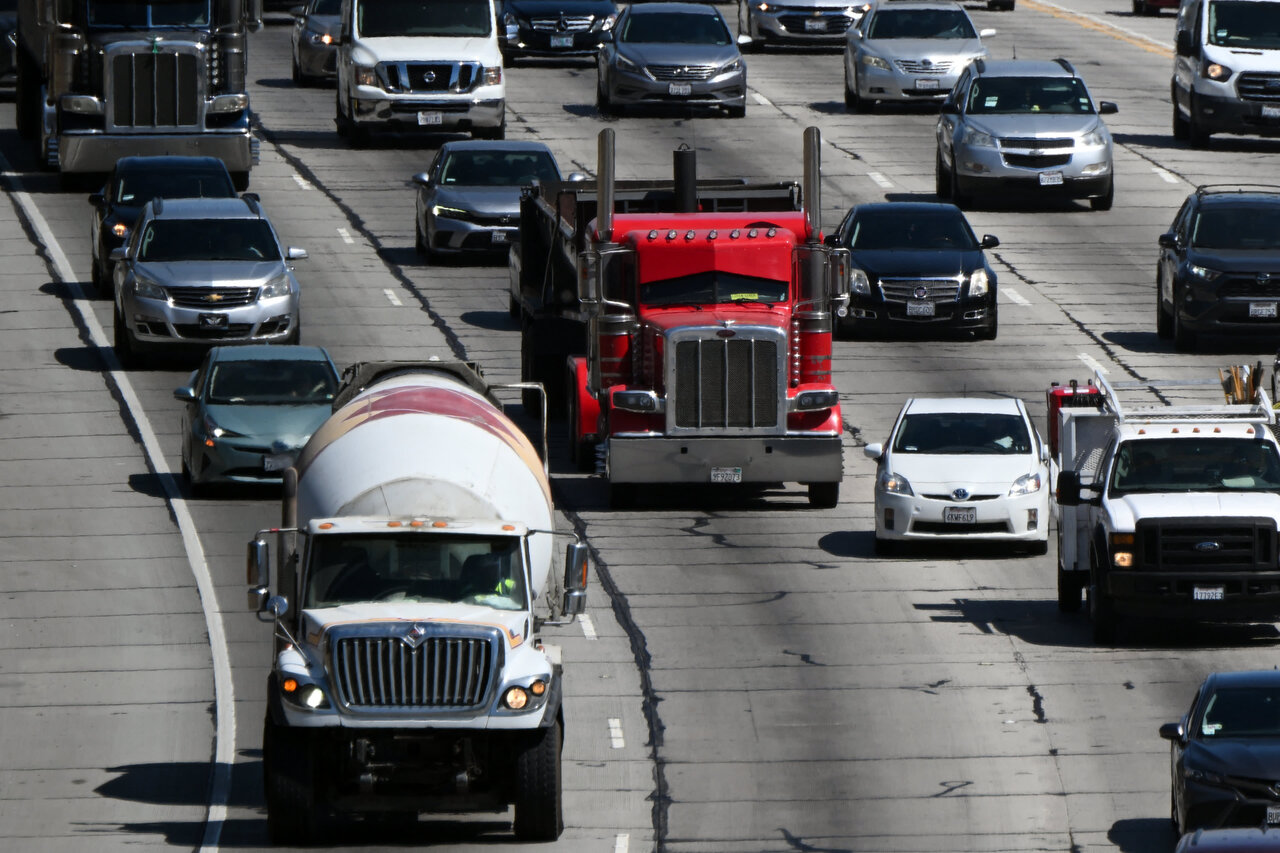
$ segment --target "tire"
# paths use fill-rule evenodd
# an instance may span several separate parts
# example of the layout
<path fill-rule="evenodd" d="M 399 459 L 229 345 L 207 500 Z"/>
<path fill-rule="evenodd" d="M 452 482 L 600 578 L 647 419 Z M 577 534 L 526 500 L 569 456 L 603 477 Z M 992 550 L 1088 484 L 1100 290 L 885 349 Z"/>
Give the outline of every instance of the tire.
<path fill-rule="evenodd" d="M 1165 311 L 1161 295 L 1162 289 L 1162 284 L 1159 272 L 1157 278 L 1157 285 L 1156 298 L 1157 302 L 1156 311 L 1156 321 L 1157 334 L 1159 338 L 1167 340 L 1173 337 L 1174 329 L 1173 319 L 1170 313 Z"/>
<path fill-rule="evenodd" d="M 264 788 L 267 811 L 268 834 L 272 843 L 308 846 L 324 840 L 329 821 L 323 797 L 317 792 L 315 783 L 316 775 L 312 753 L 307 747 L 307 738 L 298 731 L 275 725 L 268 717 L 264 724 L 263 747 Z"/>
<path fill-rule="evenodd" d="M 516 759 L 514 810 L 513 828 L 517 839 L 524 841 L 556 841 L 563 830 L 561 764 L 561 725 L 557 722 L 532 734 Z"/>
<path fill-rule="evenodd" d="M 1116 633 L 1116 621 L 1113 604 L 1102 592 L 1096 556 L 1094 556 L 1094 568 L 1088 589 L 1088 599 L 1092 638 L 1095 643 L 1105 645 L 1114 644 Z"/>
<path fill-rule="evenodd" d="M 935 175 L 935 194 L 939 201 L 946 201 L 951 198 L 952 188 L 950 177 L 944 166 L 940 153 L 936 154 Z"/>
<path fill-rule="evenodd" d="M 604 87 L 602 77 L 598 81 L 596 93 L 596 104 L 598 113 L 603 117 L 613 117 L 619 114 L 617 108 L 612 102 Z"/>
<path fill-rule="evenodd" d="M 621 483 L 609 482 L 609 506 L 613 509 L 629 509 L 635 507 L 638 503 L 638 485 L 633 483 Z"/>
<path fill-rule="evenodd" d="M 993 304 L 990 325 L 976 333 L 976 339 L 986 341 L 996 340 L 998 333 L 998 310 Z"/>
<path fill-rule="evenodd" d="M 95 258 L 91 258 L 91 273 L 90 278 L 95 290 L 99 295 L 103 295 L 106 288 L 106 278 L 102 271 L 99 263 Z"/>
<path fill-rule="evenodd" d="M 1133 0 L 1132 5 L 1132 14 L 1135 16 L 1143 16 L 1148 14 L 1147 7 L 1145 0 Z"/>
<path fill-rule="evenodd" d="M 248 170 L 231 172 L 231 176 L 234 189 L 238 192 L 244 192 L 249 188 L 250 182 L 250 175 Z"/>
<path fill-rule="evenodd" d="M 24 50 L 19 47 L 17 51 L 17 71 L 15 101 L 15 113 L 16 129 L 20 137 L 27 140 L 38 140 L 40 135 L 40 72 Z"/>
<path fill-rule="evenodd" d="M 967 208 L 970 204 L 970 198 L 960 190 L 958 175 L 954 167 L 955 161 L 954 153 L 953 151 L 952 161 L 953 167 L 949 172 L 950 191 L 949 195 L 951 202 L 961 209 Z"/>
<path fill-rule="evenodd" d="M 726 111 L 729 118 L 738 119 L 744 118 L 746 114 L 746 108 L 745 104 L 741 106 L 731 106 L 726 108 Z"/>
<path fill-rule="evenodd" d="M 1190 146 L 1195 149 L 1203 149 L 1209 145 L 1210 133 L 1203 129 L 1195 117 L 1194 102 L 1193 96 L 1191 108 L 1187 121 L 1187 140 Z"/>
<path fill-rule="evenodd" d="M 137 362 L 136 347 L 132 336 L 119 312 L 118 307 L 113 310 L 113 348 L 121 366 L 127 369 L 135 366 Z"/>
<path fill-rule="evenodd" d="M 1190 137 L 1190 130 L 1188 120 L 1183 117 L 1177 105 L 1176 98 L 1176 88 L 1172 87 L 1171 97 L 1173 101 L 1172 122 L 1172 134 L 1175 140 L 1180 141 L 1188 141 Z"/>
<path fill-rule="evenodd" d="M 300 87 L 304 87 L 308 85 L 308 80 L 302 73 L 295 57 L 294 57 L 291 64 L 292 64 L 291 74 L 293 83 Z"/>
<path fill-rule="evenodd" d="M 335 126 L 337 135 L 342 139 L 347 140 L 351 135 L 352 128 L 349 121 L 343 113 L 341 107 L 340 99 L 335 96 Z"/>
<path fill-rule="evenodd" d="M 840 482 L 831 482 L 809 483 L 808 488 L 808 500 L 811 507 L 815 509 L 830 509 L 836 507 L 839 501 Z"/>
<path fill-rule="evenodd" d="M 486 140 L 501 140 L 505 139 L 505 118 L 503 123 L 496 127 L 492 128 L 473 128 L 471 135 L 473 139 Z"/>
<path fill-rule="evenodd" d="M 514 297 L 514 296 L 509 295 L 508 300 L 508 314 L 510 318 L 517 319 L 520 317 L 521 309 L 520 305 Z"/>
<path fill-rule="evenodd" d="M 844 80 L 844 100 L 848 112 L 859 112 L 861 107 L 861 102 L 855 88 L 850 86 L 847 69 Z"/>
<path fill-rule="evenodd" d="M 575 470 L 581 473 L 593 473 L 595 469 L 594 443 L 584 440 L 579 440 L 577 431 L 579 419 L 578 391 L 571 382 L 567 388 L 568 404 L 568 435 L 570 458 Z"/>
<path fill-rule="evenodd" d="M 1189 329 L 1182 320 L 1175 300 L 1172 312 L 1173 335 L 1175 351 L 1180 352 L 1195 352 L 1197 348 L 1197 334 Z"/>
<path fill-rule="evenodd" d="M 1057 574 L 1058 610 L 1063 613 L 1076 613 L 1081 609 L 1083 585 L 1076 572 L 1066 572 L 1059 565 Z"/>
<path fill-rule="evenodd" d="M 521 334 L 521 381 L 526 382 L 536 382 L 543 380 L 538 374 L 538 365 L 534 346 L 535 326 L 530 323 L 523 326 Z M 539 415 L 543 397 L 536 390 L 526 389 L 521 391 L 522 397 L 522 404 L 526 414 L 536 419 Z"/>
<path fill-rule="evenodd" d="M 415 216 L 415 251 L 426 260 L 430 260 L 429 253 L 429 248 L 419 222 Z"/>
<path fill-rule="evenodd" d="M 1114 198 L 1114 178 L 1108 185 L 1106 192 L 1101 197 L 1090 198 L 1090 205 L 1093 210 L 1100 211 L 1107 211 L 1112 209 Z"/>

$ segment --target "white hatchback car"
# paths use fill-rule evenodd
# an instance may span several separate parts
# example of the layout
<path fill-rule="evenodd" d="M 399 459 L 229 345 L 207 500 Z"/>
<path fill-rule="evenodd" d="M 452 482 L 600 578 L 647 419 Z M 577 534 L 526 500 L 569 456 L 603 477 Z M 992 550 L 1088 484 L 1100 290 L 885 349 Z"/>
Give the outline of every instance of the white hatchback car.
<path fill-rule="evenodd" d="M 876 553 L 887 554 L 901 541 L 988 540 L 1021 543 L 1035 554 L 1047 552 L 1051 479 L 1049 452 L 1033 425 L 1023 402 L 1016 398 L 912 398 L 903 406 L 886 445 L 868 444 L 864 454 L 878 461 L 874 500 Z"/>

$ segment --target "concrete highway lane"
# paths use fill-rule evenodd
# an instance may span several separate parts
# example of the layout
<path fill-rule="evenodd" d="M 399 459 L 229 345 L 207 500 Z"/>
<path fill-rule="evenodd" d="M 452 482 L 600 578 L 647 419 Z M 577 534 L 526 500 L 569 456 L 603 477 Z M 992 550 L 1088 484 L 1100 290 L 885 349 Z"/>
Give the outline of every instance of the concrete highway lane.
<path fill-rule="evenodd" d="M 1116 206 L 984 204 L 967 213 L 976 232 L 999 236 L 1000 336 L 993 342 L 947 339 L 839 341 L 835 369 L 848 429 L 840 507 L 814 512 L 796 487 L 747 494 L 661 489 L 639 510 L 608 511 L 602 481 L 570 472 L 561 427 L 551 436 L 558 503 L 598 555 L 588 623 L 550 635 L 564 647 L 568 675 L 565 834 L 551 849 L 571 851 L 1127 851 L 1170 850 L 1168 756 L 1157 725 L 1180 717 L 1205 672 L 1269 665 L 1278 647 L 1274 627 L 1134 626 L 1114 649 L 1093 647 L 1084 617 L 1057 614 L 1053 555 L 1030 557 L 994 548 L 926 548 L 887 560 L 872 556 L 872 465 L 860 445 L 883 440 L 907 395 L 1021 395 L 1045 432 L 1043 394 L 1050 381 L 1086 378 L 1097 365 L 1115 377 L 1212 376 L 1218 366 L 1270 358 L 1275 341 L 1217 341 L 1202 355 L 1177 354 L 1154 334 L 1155 241 L 1196 183 L 1253 180 L 1280 173 L 1280 142 L 1220 136 L 1199 152 L 1171 140 L 1168 89 L 1172 17 L 1136 18 L 1116 0 L 1023 0 L 1012 14 L 969 8 L 997 57 L 1070 57 L 1097 97 L 1121 105 L 1108 124 L 1116 140 Z M 179 407 L 170 394 L 192 365 L 172 362 L 112 377 L 81 310 L 109 329 L 110 305 L 61 280 L 54 245 L 88 287 L 88 210 L 83 193 L 61 192 L 12 132 L 12 103 L 0 103 L 0 151 L 10 164 L 8 212 L 0 218 L 3 347 L 9 369 L 0 374 L 1 602 L 0 849 L 51 851 L 267 847 L 258 763 L 269 628 L 243 609 L 243 543 L 279 515 L 271 491 L 232 491 L 203 500 L 166 501 L 163 472 L 177 469 Z M 339 364 L 367 358 L 469 357 L 499 381 L 519 378 L 519 328 L 508 316 L 503 262 L 426 265 L 413 251 L 413 175 L 446 137 L 396 138 L 351 151 L 333 133 L 333 88 L 296 88 L 289 79 L 288 28 L 273 23 L 251 40 L 252 97 L 264 156 L 251 181 L 286 243 L 309 249 L 297 268 L 303 291 L 303 342 L 327 346 Z M 620 178 L 668 176 L 675 146 L 695 146 L 700 176 L 799 179 L 802 128 L 816 123 L 824 135 L 823 221 L 830 230 L 853 202 L 933 198 L 934 112 L 917 108 L 845 113 L 839 54 L 783 49 L 749 57 L 751 94 L 746 119 L 658 114 L 617 119 Z M 596 170 L 593 66 L 528 62 L 508 71 L 508 137 L 547 141 L 565 169 Z M 359 824 L 333 840 L 337 849 L 514 849 L 507 815 L 425 816 L 410 830 Z M 225 630 L 235 728 L 225 813 L 212 810 L 216 675 L 206 616 L 178 525 L 187 506 L 215 591 L 207 611 Z M 163 458 L 149 462 L 137 440 L 141 422 L 153 428 Z"/>

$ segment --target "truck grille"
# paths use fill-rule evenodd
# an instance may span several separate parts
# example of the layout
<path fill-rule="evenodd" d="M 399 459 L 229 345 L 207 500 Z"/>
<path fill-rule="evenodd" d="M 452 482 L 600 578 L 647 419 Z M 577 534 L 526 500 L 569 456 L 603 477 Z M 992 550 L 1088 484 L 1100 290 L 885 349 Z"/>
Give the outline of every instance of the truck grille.
<path fill-rule="evenodd" d="M 668 397 L 675 395 L 674 427 L 684 430 L 774 430 L 779 424 L 780 371 L 778 341 L 744 337 L 716 338 L 677 341 L 674 386 L 668 388 Z"/>
<path fill-rule="evenodd" d="M 198 57 L 193 53 L 149 52 L 115 54 L 110 58 L 111 76 L 112 122 L 116 128 L 162 128 L 195 127 L 199 121 L 200 86 Z"/>
<path fill-rule="evenodd" d="M 381 67 L 389 92 L 465 92 L 473 89 L 480 76 L 478 63 L 469 62 L 457 63 L 426 63 L 401 62 L 397 63 L 383 63 Z"/>
<path fill-rule="evenodd" d="M 497 636 L 428 636 L 415 647 L 402 636 L 341 637 L 334 641 L 332 651 L 333 682 L 340 700 L 347 707 L 374 709 L 451 709 L 476 708 L 486 704 L 496 672 Z"/>
<path fill-rule="evenodd" d="M 1139 520 L 1136 526 L 1137 568 L 1141 571 L 1182 572 L 1204 572 L 1274 571 L 1276 567 L 1276 524 L 1270 519 L 1178 519 Z"/>
<path fill-rule="evenodd" d="M 654 79 L 660 81 L 700 81 L 709 79 L 715 73 L 715 66 L 709 65 L 692 65 L 688 66 L 666 65 L 648 65 L 647 69 Z"/>
<path fill-rule="evenodd" d="M 1243 100 L 1273 102 L 1280 102 L 1280 73 L 1247 72 L 1240 75 L 1237 82 L 1237 92 Z"/>
<path fill-rule="evenodd" d="M 168 287 L 167 291 L 173 304 L 177 306 L 209 309 L 248 305 L 256 301 L 258 288 L 217 288 L 195 287 Z"/>

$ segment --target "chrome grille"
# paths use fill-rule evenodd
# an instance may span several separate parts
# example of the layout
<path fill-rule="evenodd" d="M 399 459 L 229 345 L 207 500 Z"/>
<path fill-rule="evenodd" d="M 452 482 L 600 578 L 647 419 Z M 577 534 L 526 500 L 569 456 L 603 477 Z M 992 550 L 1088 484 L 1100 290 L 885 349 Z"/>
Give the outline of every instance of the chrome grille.
<path fill-rule="evenodd" d="M 948 278 L 881 278 L 879 284 L 883 299 L 890 302 L 929 301 L 937 305 L 958 301 L 961 283 L 961 277 Z M 917 296 L 916 291 L 923 288 L 925 292 L 925 296 Z"/>
<path fill-rule="evenodd" d="M 750 430 L 771 430 L 779 426 L 780 375 L 778 341 L 745 337 L 681 340 L 676 343 L 674 386 L 668 388 L 668 397 L 674 396 L 675 428 L 687 430 L 723 429 Z"/>
<path fill-rule="evenodd" d="M 197 57 L 195 53 L 149 52 L 113 54 L 110 59 L 111 122 L 115 128 L 173 128 L 198 126 L 200 117 L 200 86 Z"/>
<path fill-rule="evenodd" d="M 589 30 L 593 22 L 593 17 L 589 15 L 583 16 L 565 16 L 553 18 L 533 18 L 530 22 L 532 30 L 547 32 L 579 32 Z"/>
<path fill-rule="evenodd" d="M 1245 100 L 1255 101 L 1280 102 L 1280 73 L 1247 72 L 1240 75 L 1237 82 L 1237 90 L 1240 97 Z"/>
<path fill-rule="evenodd" d="M 486 704 L 496 672 L 497 636 L 428 636 L 415 647 L 400 636 L 356 636 L 335 639 L 332 650 L 333 685 L 343 706 L 370 709 L 453 709 L 476 708 Z"/>
<path fill-rule="evenodd" d="M 655 79 L 661 81 L 699 81 L 709 79 L 715 73 L 715 65 L 692 65 L 688 66 L 666 65 L 650 65 L 646 68 Z"/>
<path fill-rule="evenodd" d="M 453 63 L 447 62 L 424 63 L 412 62 L 390 62 L 379 64 L 380 72 L 389 92 L 467 92 L 474 88 L 480 77 L 480 63 L 470 62 Z"/>
<path fill-rule="evenodd" d="M 173 304 L 177 306 L 211 309 L 248 305 L 256 301 L 258 288 L 218 288 L 196 287 L 167 287 L 167 291 Z"/>
<path fill-rule="evenodd" d="M 951 60 L 928 61 L 922 60 L 905 60 L 899 59 L 894 62 L 902 72 L 916 74 L 932 74 L 941 75 L 949 73 L 953 64 Z"/>

